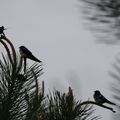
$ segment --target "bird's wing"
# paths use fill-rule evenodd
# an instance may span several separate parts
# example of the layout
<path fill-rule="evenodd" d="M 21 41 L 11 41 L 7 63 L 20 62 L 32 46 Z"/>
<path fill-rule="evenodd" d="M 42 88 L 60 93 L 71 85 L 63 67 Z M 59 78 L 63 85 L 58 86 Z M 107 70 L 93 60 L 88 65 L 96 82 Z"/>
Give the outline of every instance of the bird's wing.
<path fill-rule="evenodd" d="M 24 48 L 22 48 L 23 53 L 29 56 L 30 55 L 32 55 L 32 51 L 31 53 L 25 46 Z"/>
<path fill-rule="evenodd" d="M 108 101 L 107 97 L 106 99 L 101 93 L 100 98 L 103 99 L 104 101 Z"/>

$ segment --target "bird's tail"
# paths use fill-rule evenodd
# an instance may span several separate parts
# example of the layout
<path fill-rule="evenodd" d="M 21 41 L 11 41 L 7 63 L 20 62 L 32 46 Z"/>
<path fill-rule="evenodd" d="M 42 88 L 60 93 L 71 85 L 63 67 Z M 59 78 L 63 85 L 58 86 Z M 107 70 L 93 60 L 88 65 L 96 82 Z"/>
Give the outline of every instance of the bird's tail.
<path fill-rule="evenodd" d="M 112 105 L 116 105 L 116 104 L 108 100 L 107 103 L 111 104 Z"/>
<path fill-rule="evenodd" d="M 38 62 L 43 62 L 41 61 L 34 56 L 32 56 L 28 58 L 30 58 L 30 59 L 35 61 Z"/>

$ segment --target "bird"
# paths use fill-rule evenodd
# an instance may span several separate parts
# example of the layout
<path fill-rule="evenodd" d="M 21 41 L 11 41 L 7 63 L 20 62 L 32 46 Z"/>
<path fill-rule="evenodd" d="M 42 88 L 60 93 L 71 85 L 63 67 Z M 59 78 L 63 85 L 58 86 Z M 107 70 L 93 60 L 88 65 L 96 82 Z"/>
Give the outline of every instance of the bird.
<path fill-rule="evenodd" d="M 20 53 L 22 58 L 28 58 L 34 61 L 39 62 L 43 62 L 41 61 L 34 56 L 31 51 L 30 51 L 24 46 L 20 46 L 19 49 Z"/>
<path fill-rule="evenodd" d="M 3 31 L 7 29 L 3 27 L 5 26 L 1 26 L 0 29 L 0 34 L 5 36 L 4 32 Z"/>
<path fill-rule="evenodd" d="M 101 94 L 99 90 L 95 90 L 94 93 L 93 97 L 96 103 L 101 104 L 107 103 L 112 105 L 116 105 L 116 104 L 110 101 Z"/>

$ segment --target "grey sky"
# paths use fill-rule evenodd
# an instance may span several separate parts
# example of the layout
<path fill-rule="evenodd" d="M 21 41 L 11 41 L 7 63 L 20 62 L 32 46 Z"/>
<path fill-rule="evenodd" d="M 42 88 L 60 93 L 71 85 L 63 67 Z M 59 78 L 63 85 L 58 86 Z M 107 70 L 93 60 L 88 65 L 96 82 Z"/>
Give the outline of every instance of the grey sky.
<path fill-rule="evenodd" d="M 96 44 L 92 32 L 86 30 L 85 24 L 84 20 L 80 18 L 81 14 L 78 8 L 79 2 L 74 0 L 18 0 L 0 0 L 0 13 L 1 17 L 0 21 L 0 25 L 3 25 L 9 29 L 5 31 L 7 37 L 15 44 L 16 50 L 21 45 L 25 45 L 29 49 L 39 58 L 44 62 L 44 69 L 45 73 L 42 77 L 45 81 L 46 89 L 51 89 L 55 88 L 61 90 L 66 91 L 69 85 L 73 88 L 76 95 L 78 99 L 81 98 L 81 93 L 83 101 L 85 99 L 92 98 L 93 91 L 96 89 L 100 89 L 103 94 L 110 98 L 111 93 L 109 89 L 110 79 L 111 79 L 107 73 L 111 68 L 111 64 L 115 61 L 115 57 L 119 51 L 119 46 L 109 46 L 102 44 Z M 111 112 L 107 110 L 101 108 L 96 110 L 96 114 L 103 116 L 102 120 L 109 119 L 109 115 Z M 76 79 L 72 79 L 74 75 Z M 33 62 L 29 61 L 30 65 Z"/>

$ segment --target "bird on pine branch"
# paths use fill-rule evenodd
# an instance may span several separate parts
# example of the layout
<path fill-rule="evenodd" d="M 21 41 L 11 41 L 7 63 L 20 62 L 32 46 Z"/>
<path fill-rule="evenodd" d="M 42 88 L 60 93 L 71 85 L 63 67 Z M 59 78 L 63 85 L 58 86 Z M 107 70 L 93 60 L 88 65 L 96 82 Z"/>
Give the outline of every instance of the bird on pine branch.
<path fill-rule="evenodd" d="M 41 61 L 34 56 L 31 51 L 29 51 L 25 46 L 21 46 L 19 47 L 20 49 L 20 53 L 22 58 L 28 58 L 34 61 L 39 62 L 43 62 Z"/>

